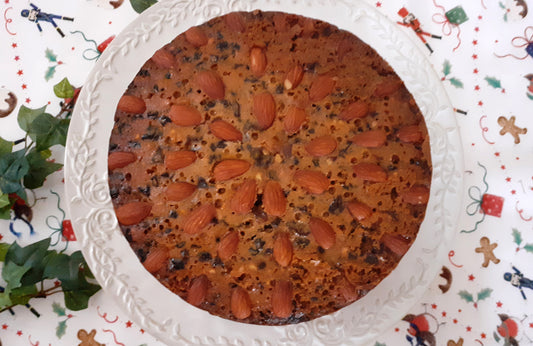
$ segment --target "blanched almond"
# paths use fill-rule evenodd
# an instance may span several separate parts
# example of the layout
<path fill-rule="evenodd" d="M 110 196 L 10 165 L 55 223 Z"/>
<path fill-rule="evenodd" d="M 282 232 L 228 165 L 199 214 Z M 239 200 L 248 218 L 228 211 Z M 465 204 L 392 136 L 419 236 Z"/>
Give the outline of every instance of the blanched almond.
<path fill-rule="evenodd" d="M 187 302 L 193 306 L 197 306 L 204 302 L 206 298 L 209 286 L 209 280 L 204 274 L 193 279 L 187 293 Z"/>
<path fill-rule="evenodd" d="M 387 172 L 380 166 L 376 164 L 372 163 L 360 163 L 353 166 L 353 170 L 357 177 L 363 180 L 371 182 L 385 182 L 387 179 Z"/>
<path fill-rule="evenodd" d="M 253 100 L 253 113 L 255 117 L 260 128 L 264 130 L 270 127 L 275 119 L 276 113 L 276 106 L 275 101 L 272 95 L 267 92 L 262 93 L 254 95 Z"/>
<path fill-rule="evenodd" d="M 127 113 L 138 114 L 144 113 L 146 109 L 145 101 L 141 98 L 136 96 L 130 95 L 123 95 L 120 99 L 118 103 L 117 108 L 119 110 Z"/>
<path fill-rule="evenodd" d="M 300 64 L 296 64 L 298 65 L 295 65 L 288 71 L 284 81 L 284 87 L 288 90 L 290 90 L 295 88 L 299 85 L 303 78 L 304 72 L 303 68 Z"/>
<path fill-rule="evenodd" d="M 325 221 L 319 218 L 313 217 L 310 219 L 309 226 L 312 234 L 315 240 L 318 245 L 325 249 L 329 249 L 335 244 L 336 240 L 336 234 L 331 225 Z"/>
<path fill-rule="evenodd" d="M 251 179 L 247 179 L 238 187 L 235 193 L 230 201 L 230 209 L 234 212 L 240 214 L 244 214 L 250 212 L 256 200 L 257 196 L 257 185 L 255 180 Z"/>
<path fill-rule="evenodd" d="M 190 165 L 196 161 L 197 157 L 196 152 L 192 151 L 182 151 L 167 152 L 165 155 L 165 167 L 169 169 L 174 170 L 184 168 Z"/>
<path fill-rule="evenodd" d="M 414 205 L 420 205 L 427 204 L 429 200 L 430 192 L 429 188 L 425 186 L 415 185 L 408 190 L 403 192 L 401 195 L 403 200 L 407 203 Z"/>
<path fill-rule="evenodd" d="M 241 13 L 237 12 L 232 12 L 225 16 L 225 22 L 228 28 L 232 31 L 242 33 L 246 30 L 245 23 L 244 19 Z"/>
<path fill-rule="evenodd" d="M 272 300 L 272 311 L 275 316 L 281 318 L 287 318 L 291 316 L 293 308 L 292 301 L 292 286 L 291 282 L 281 280 L 276 282 L 273 288 L 271 302 Z"/>
<path fill-rule="evenodd" d="M 244 319 L 250 316 L 252 306 L 250 298 L 248 292 L 243 288 L 238 286 L 233 289 L 231 297 L 231 311 L 237 319 Z"/>
<path fill-rule="evenodd" d="M 151 59 L 158 67 L 163 68 L 172 68 L 176 64 L 176 60 L 174 56 L 168 51 L 163 48 L 161 48 L 155 52 Z"/>
<path fill-rule="evenodd" d="M 257 47 L 253 47 L 250 51 L 250 69 L 253 74 L 258 77 L 262 76 L 264 74 L 267 64 L 267 60 L 266 55 L 263 48 Z"/>
<path fill-rule="evenodd" d="M 268 214 L 274 216 L 284 216 L 286 209 L 286 203 L 287 203 L 285 195 L 281 186 L 277 181 L 269 180 L 265 185 L 263 191 L 263 203 L 264 211 Z"/>
<path fill-rule="evenodd" d="M 336 149 L 337 143 L 336 139 L 332 136 L 327 135 L 325 136 L 317 137 L 310 141 L 305 147 L 306 151 L 311 155 L 316 157 L 325 156 L 330 154 Z"/>
<path fill-rule="evenodd" d="M 230 141 L 242 141 L 243 136 L 241 132 L 231 124 L 229 122 L 222 120 L 215 120 L 209 124 L 209 129 L 213 135 L 220 139 Z"/>
<path fill-rule="evenodd" d="M 387 135 L 385 131 L 380 129 L 371 130 L 356 134 L 351 141 L 356 145 L 368 148 L 377 148 L 381 147 L 385 144 L 387 139 Z"/>
<path fill-rule="evenodd" d="M 407 252 L 410 246 L 408 240 L 398 235 L 384 234 L 381 239 L 381 242 L 394 253 L 397 255 L 402 256 Z"/>
<path fill-rule="evenodd" d="M 350 103 L 346 108 L 342 110 L 339 116 L 340 119 L 346 121 L 350 121 L 355 119 L 359 119 L 365 117 L 369 111 L 369 107 L 367 103 L 363 101 L 360 100 Z"/>
<path fill-rule="evenodd" d="M 329 188 L 330 182 L 328 178 L 322 173 L 318 171 L 306 170 L 299 170 L 294 173 L 293 179 L 295 183 L 303 188 L 308 192 L 314 194 L 321 194 Z"/>
<path fill-rule="evenodd" d="M 109 154 L 108 159 L 108 169 L 111 170 L 118 168 L 122 168 L 136 161 L 137 159 L 136 155 L 134 153 L 128 152 L 113 152 Z"/>
<path fill-rule="evenodd" d="M 198 73 L 195 79 L 197 86 L 212 99 L 219 100 L 224 99 L 225 95 L 225 86 L 223 81 L 219 74 L 213 71 L 209 70 L 205 70 Z"/>
<path fill-rule="evenodd" d="M 293 246 L 288 234 L 288 233 L 284 232 L 280 232 L 277 236 L 274 242 L 273 250 L 273 254 L 274 258 L 279 265 L 283 267 L 288 266 L 291 262 L 293 254 Z"/>
<path fill-rule="evenodd" d="M 208 42 L 208 38 L 204 31 L 201 28 L 197 27 L 191 27 L 185 32 L 185 36 L 186 40 L 194 46 L 196 47 L 200 47 L 206 45 Z"/>
<path fill-rule="evenodd" d="M 214 166 L 213 173 L 214 179 L 218 182 L 232 179 L 241 175 L 248 171 L 251 165 L 250 163 L 244 160 L 236 159 L 230 159 L 221 161 Z"/>
<path fill-rule="evenodd" d="M 239 242 L 239 233 L 236 231 L 229 231 L 223 236 L 218 245 L 217 251 L 219 258 L 223 261 L 230 259 L 233 254 L 237 251 Z"/>
<path fill-rule="evenodd" d="M 417 143 L 422 141 L 423 137 L 422 131 L 420 129 L 418 125 L 409 125 L 403 127 L 398 130 L 397 135 L 397 136 L 400 140 L 401 141 L 405 143 Z"/>
<path fill-rule="evenodd" d="M 332 92 L 336 83 L 334 79 L 330 76 L 326 75 L 321 75 L 314 80 L 311 85 L 309 91 L 309 98 L 311 102 L 315 102 L 321 100 Z"/>
<path fill-rule="evenodd" d="M 383 81 L 376 85 L 374 92 L 374 96 L 381 97 L 389 96 L 396 92 L 398 90 L 399 90 L 402 85 L 402 81 L 397 78 L 394 78 L 390 77 L 383 80 Z"/>
<path fill-rule="evenodd" d="M 175 125 L 187 127 L 188 126 L 195 126 L 201 124 L 203 120 L 201 113 L 197 109 L 192 106 L 186 105 L 172 105 L 168 114 L 171 120 Z"/>
<path fill-rule="evenodd" d="M 185 233 L 190 234 L 196 234 L 203 230 L 216 216 L 216 210 L 215 206 L 209 203 L 202 205 L 191 211 L 189 215 L 185 216 L 183 223 L 183 229 Z"/>
<path fill-rule="evenodd" d="M 347 207 L 352 217 L 358 221 L 361 221 L 368 218 L 372 215 L 372 208 L 371 208 L 367 205 L 361 202 L 357 201 L 352 201 L 348 203 L 347 202 Z"/>
<path fill-rule="evenodd" d="M 118 207 L 115 211 L 117 218 L 119 223 L 126 226 L 131 225 L 137 224 L 145 219 L 150 213 L 152 208 L 152 204 L 147 202 L 141 202 L 137 201 L 135 202 L 131 202 Z"/>
<path fill-rule="evenodd" d="M 161 269 L 167 264 L 168 260 L 168 250 L 161 247 L 156 248 L 151 248 L 149 252 L 146 257 L 145 261 L 142 263 L 146 270 L 151 273 L 155 273 Z"/>
<path fill-rule="evenodd" d="M 359 294 L 356 289 L 356 287 L 347 280 L 345 279 L 344 278 L 340 284 L 340 291 L 342 295 L 347 302 L 352 302 L 358 299 L 359 299 Z"/>
<path fill-rule="evenodd" d="M 285 131 L 288 135 L 292 135 L 299 131 L 301 127 L 307 119 L 307 115 L 303 109 L 293 106 L 289 106 L 283 122 Z"/>
<path fill-rule="evenodd" d="M 173 183 L 170 183 L 167 187 L 165 192 L 168 200 L 179 202 L 191 196 L 196 190 L 198 186 L 185 182 L 177 182 Z"/>

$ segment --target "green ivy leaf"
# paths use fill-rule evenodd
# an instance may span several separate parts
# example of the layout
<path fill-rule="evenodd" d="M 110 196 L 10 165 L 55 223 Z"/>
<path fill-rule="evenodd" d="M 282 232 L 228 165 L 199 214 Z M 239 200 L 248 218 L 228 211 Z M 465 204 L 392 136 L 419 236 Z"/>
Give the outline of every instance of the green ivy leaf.
<path fill-rule="evenodd" d="M 458 79 L 454 78 L 450 78 L 449 80 L 452 85 L 458 88 L 463 88 L 463 82 Z"/>
<path fill-rule="evenodd" d="M 477 295 L 477 301 L 480 301 L 485 299 L 491 296 L 491 294 L 493 290 L 489 288 L 488 288 L 481 290 Z"/>
<path fill-rule="evenodd" d="M 90 297 L 100 290 L 100 286 L 86 282 L 82 285 L 79 285 L 74 288 L 70 287 L 66 289 L 63 287 L 65 302 L 66 307 L 71 310 L 76 311 L 82 310 L 87 308 Z"/>
<path fill-rule="evenodd" d="M 135 12 L 140 13 L 141 13 L 156 3 L 157 3 L 158 0 L 130 0 L 131 5 Z"/>
<path fill-rule="evenodd" d="M 458 293 L 460 297 L 466 301 L 466 302 L 470 302 L 469 303 L 474 301 L 472 294 L 464 290 L 463 290 Z"/>
<path fill-rule="evenodd" d="M 43 273 L 43 277 L 48 279 L 59 278 L 63 277 L 65 269 L 69 264 L 70 259 L 68 255 L 64 254 L 56 254 L 56 255 L 49 258 L 47 262 Z"/>
<path fill-rule="evenodd" d="M 48 259 L 56 252 L 47 250 L 50 244 L 50 238 L 46 238 L 36 243 L 21 248 L 16 242 L 11 246 L 6 255 L 6 264 L 12 262 L 20 266 L 25 265 L 30 267 L 30 270 L 26 273 L 22 279 L 22 285 L 31 285 L 43 280 L 43 273 Z"/>
<path fill-rule="evenodd" d="M 497 79 L 493 77 L 488 77 L 489 76 L 485 77 L 485 79 L 488 83 L 492 87 L 497 89 L 502 87 L 501 84 L 501 82 Z"/>
<path fill-rule="evenodd" d="M 11 213 L 12 205 L 14 204 L 14 200 L 9 202 L 11 203 L 10 204 L 1 208 L 0 209 L 0 219 L 9 220 L 11 217 Z"/>
<path fill-rule="evenodd" d="M 0 208 L 2 208 L 6 206 L 9 206 L 11 203 L 9 199 L 9 195 L 7 194 L 3 194 L 3 192 L 0 196 Z M 1 194 L 1 190 L 0 192 Z"/>
<path fill-rule="evenodd" d="M 38 293 L 38 291 L 36 285 L 27 285 L 11 290 L 10 296 L 11 300 L 11 304 L 18 305 L 22 305 L 27 304 L 32 297 Z"/>
<path fill-rule="evenodd" d="M 29 165 L 26 159 L 24 149 L 4 155 L 0 156 L 0 189 L 4 194 L 15 193 L 25 200 L 26 200 L 26 193 L 20 182 L 22 178 L 29 171 Z"/>
<path fill-rule="evenodd" d="M 57 327 L 56 328 L 56 335 L 58 338 L 59 339 L 63 336 L 65 335 L 67 326 L 66 321 L 66 320 L 59 322 Z"/>
<path fill-rule="evenodd" d="M 22 281 L 21 283 L 22 278 L 31 268 L 31 266 L 26 264 L 22 265 L 18 265 L 13 262 L 8 262 L 6 261 L 2 270 L 2 277 L 7 284 L 6 286 L 6 290 L 11 290 L 18 287 L 22 287 Z"/>
<path fill-rule="evenodd" d="M 60 303 L 55 302 L 52 304 L 53 312 L 55 312 L 59 317 L 63 316 L 66 316 L 66 309 L 59 304 Z"/>
<path fill-rule="evenodd" d="M 45 51 L 45 57 L 51 62 L 57 62 L 57 56 L 51 49 L 47 48 Z"/>
<path fill-rule="evenodd" d="M 61 119 L 55 118 L 49 114 L 43 113 L 36 118 L 32 123 L 29 132 L 30 137 L 36 142 L 35 150 L 40 151 L 47 149 L 56 144 L 65 145 L 68 128 L 70 121 L 69 119 Z"/>
<path fill-rule="evenodd" d="M 528 252 L 533 253 L 533 243 L 529 243 L 524 246 L 524 250 L 526 250 Z"/>
<path fill-rule="evenodd" d="M 520 245 L 521 244 L 523 239 L 522 238 L 521 233 L 515 228 L 513 228 L 513 234 L 514 242 L 518 245 Z"/>
<path fill-rule="evenodd" d="M 0 137 L 0 156 L 7 154 L 11 152 L 12 152 L 13 144 L 13 142 L 4 140 L 4 139 Z"/>
<path fill-rule="evenodd" d="M 68 265 L 63 268 L 63 270 L 58 278 L 61 282 L 65 298 L 65 304 L 68 309 L 76 311 L 87 308 L 89 298 L 100 290 L 100 286 L 88 282 L 85 276 L 87 265 L 80 251 L 76 251 L 70 256 Z"/>
<path fill-rule="evenodd" d="M 8 290 L 3 291 L 5 292 L 0 292 L 0 309 L 3 309 L 7 307 L 12 305 L 11 299 L 10 296 L 10 291 Z"/>
<path fill-rule="evenodd" d="M 449 61 L 447 60 L 445 60 L 443 64 L 443 72 L 444 76 L 446 76 L 450 74 L 451 70 L 451 65 Z"/>
<path fill-rule="evenodd" d="M 70 83 L 66 77 L 65 78 L 55 85 L 53 89 L 56 96 L 60 98 L 72 98 L 74 95 L 74 88 Z"/>
<path fill-rule="evenodd" d="M 46 81 L 48 81 L 53 78 L 54 74 L 55 76 L 56 66 L 52 66 L 47 69 L 47 70 L 44 77 Z"/>
<path fill-rule="evenodd" d="M 26 107 L 22 104 L 19 110 L 17 120 L 19 125 L 21 129 L 27 132 L 29 131 L 31 124 L 35 119 L 38 116 L 44 113 L 46 108 L 46 106 L 37 109 L 33 109 Z"/>
<path fill-rule="evenodd" d="M 11 245 L 12 244 L 4 243 L 0 243 L 0 261 L 3 262 L 5 261 L 5 259 L 7 252 Z"/>
<path fill-rule="evenodd" d="M 59 170 L 64 165 L 52 162 L 46 160 L 50 155 L 50 150 L 45 150 L 38 152 L 32 149 L 26 156 L 28 162 L 30 167 L 28 173 L 24 176 L 23 181 L 25 187 L 29 189 L 34 189 L 42 186 L 47 177 L 51 174 Z"/>

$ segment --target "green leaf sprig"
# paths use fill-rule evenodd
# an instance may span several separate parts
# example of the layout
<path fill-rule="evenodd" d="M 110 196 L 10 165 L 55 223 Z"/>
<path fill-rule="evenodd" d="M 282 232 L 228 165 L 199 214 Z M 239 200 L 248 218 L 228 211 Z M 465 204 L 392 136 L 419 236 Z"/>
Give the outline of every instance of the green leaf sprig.
<path fill-rule="evenodd" d="M 17 120 L 20 128 L 26 132 L 25 138 L 13 142 L 0 138 L 0 219 L 10 219 L 10 210 L 16 202 L 20 200 L 27 202 L 27 196 L 26 189 L 35 189 L 41 187 L 48 176 L 62 168 L 62 164 L 49 160 L 51 153 L 50 148 L 55 145 L 65 145 L 67 132 L 70 121 L 70 117 L 79 89 L 75 89 L 66 78 L 54 86 L 54 92 L 56 96 L 65 99 L 61 104 L 61 111 L 55 116 L 46 113 L 46 106 L 34 110 L 23 105 L 19 109 Z M 15 149 L 19 143 L 24 143 L 24 148 Z"/>

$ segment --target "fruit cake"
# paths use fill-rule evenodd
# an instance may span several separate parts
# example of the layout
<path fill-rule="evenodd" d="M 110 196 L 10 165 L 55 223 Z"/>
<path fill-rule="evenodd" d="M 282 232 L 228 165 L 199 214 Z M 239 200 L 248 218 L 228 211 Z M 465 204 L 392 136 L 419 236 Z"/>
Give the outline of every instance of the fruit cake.
<path fill-rule="evenodd" d="M 417 103 L 393 70 L 373 49 L 352 34 L 323 21 L 277 12 L 233 12 L 187 30 L 160 49 L 142 66 L 118 102 L 110 143 L 108 161 L 110 194 L 122 232 L 146 270 L 158 279 L 160 283 L 189 303 L 216 316 L 246 323 L 276 325 L 304 322 L 334 312 L 364 296 L 394 269 L 415 239 L 424 217 L 429 195 L 432 170 L 427 129 Z"/>

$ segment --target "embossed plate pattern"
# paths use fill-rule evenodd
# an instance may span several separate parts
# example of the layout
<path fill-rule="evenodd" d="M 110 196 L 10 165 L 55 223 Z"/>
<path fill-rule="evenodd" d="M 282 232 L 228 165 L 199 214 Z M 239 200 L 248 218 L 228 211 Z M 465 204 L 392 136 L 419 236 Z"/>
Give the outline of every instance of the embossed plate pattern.
<path fill-rule="evenodd" d="M 461 199 L 463 162 L 460 139 L 452 108 L 439 79 L 421 52 L 400 28 L 361 0 L 206 0 L 200 1 L 169 0 L 159 2 L 141 15 L 114 40 L 102 55 L 85 83 L 74 112 L 68 135 L 65 165 L 66 195 L 75 232 L 89 266 L 102 286 L 141 327 L 170 345 L 230 344 L 235 345 L 270 345 L 367 344 L 400 318 L 421 297 L 436 274 L 455 234 Z M 114 213 L 107 182 L 107 161 L 108 145 L 118 100 L 143 63 L 158 49 L 191 26 L 200 24 L 214 17 L 233 11 L 251 11 L 255 9 L 289 12 L 326 21 L 353 33 L 374 48 L 395 70 L 405 83 L 424 115 L 430 136 L 433 171 L 431 193 L 425 218 L 416 241 L 395 270 L 365 297 L 333 314 L 300 324 L 274 327 L 243 324 L 215 317 L 186 303 L 163 286 L 143 268 L 121 232 Z"/>

